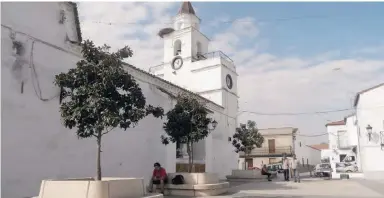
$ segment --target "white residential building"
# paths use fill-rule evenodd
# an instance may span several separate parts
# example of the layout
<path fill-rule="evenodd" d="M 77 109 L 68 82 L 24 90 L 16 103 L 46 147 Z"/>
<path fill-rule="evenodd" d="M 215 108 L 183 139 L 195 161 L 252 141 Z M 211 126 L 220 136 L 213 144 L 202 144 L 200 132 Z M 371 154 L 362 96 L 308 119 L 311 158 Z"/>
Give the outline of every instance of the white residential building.
<path fill-rule="evenodd" d="M 352 116 L 348 116 L 343 120 L 333 122 L 326 124 L 329 140 L 329 150 L 324 150 L 321 158 L 329 158 L 330 163 L 336 172 L 336 163 L 342 162 L 347 160 L 348 161 L 353 161 L 357 166 L 360 171 L 358 160 L 358 145 L 357 138 L 356 127 L 354 127 L 355 123 L 354 115 L 350 115 Z"/>
<path fill-rule="evenodd" d="M 52 84 L 55 75 L 74 67 L 81 58 L 78 44 L 82 40 L 76 4 L 64 2 L 1 2 L 1 31 L 2 129 L 2 197 L 12 198 L 29 197 L 38 195 L 41 180 L 46 179 L 93 177 L 96 173 L 96 147 L 94 139 L 78 139 L 74 131 L 63 127 L 60 119 L 58 94 L 60 89 Z M 197 158 L 205 171 L 218 173 L 222 178 L 236 168 L 238 155 L 234 151 L 229 139 L 235 131 L 238 104 L 236 92 L 237 78 L 235 65 L 222 56 L 212 56 L 206 55 L 204 60 L 197 61 L 187 56 L 194 57 L 198 48 L 204 53 L 208 44 L 198 29 L 198 22 L 190 3 L 184 3 L 176 17 L 175 24 L 185 23 L 183 28 L 174 30 L 173 34 L 165 36 L 165 60 L 171 60 L 172 45 L 170 41 L 179 37 L 182 43 L 184 66 L 178 70 L 172 70 L 170 64 L 164 64 L 164 79 L 157 77 L 149 73 L 127 64 L 125 69 L 137 80 L 149 104 L 163 107 L 166 112 L 175 105 L 174 96 L 180 93 L 193 93 L 177 85 L 196 90 L 200 81 L 200 99 L 205 101 L 211 115 L 218 123 L 216 129 L 196 147 Z M 160 135 L 164 134 L 162 127 L 164 120 L 154 118 L 150 116 L 141 121 L 137 127 L 125 131 L 117 129 L 104 137 L 102 148 L 102 168 L 104 176 L 131 177 L 145 177 L 147 181 L 150 177 L 154 162 L 158 161 L 170 172 L 175 172 L 178 161 L 176 157 L 176 144 L 165 146 L 161 144 Z M 194 26 L 188 25 L 191 19 L 195 21 Z M 188 79 L 189 84 L 178 80 Z M 199 39 L 200 44 L 194 43 Z M 164 80 L 169 79 L 174 83 Z"/>
<path fill-rule="evenodd" d="M 321 163 L 322 157 L 324 150 L 329 150 L 329 145 L 327 144 L 318 144 L 314 145 L 305 145 L 311 149 L 308 149 L 308 154 L 310 161 L 310 163 L 308 164 L 315 165 Z"/>
<path fill-rule="evenodd" d="M 358 129 L 358 138 L 360 145 L 359 149 L 361 150 L 361 160 L 362 170 L 366 179 L 384 179 L 384 83 L 378 85 L 360 92 L 356 96 L 354 105 L 356 109 L 356 117 Z"/>
<path fill-rule="evenodd" d="M 307 145 L 304 137 L 300 136 L 298 128 L 288 127 L 284 127 L 280 128 L 259 129 L 260 134 L 264 137 L 264 142 L 260 148 L 255 148 L 245 160 L 244 155 L 241 151 L 239 162 L 239 169 L 244 169 L 244 162 L 247 168 L 261 168 L 262 164 L 270 164 L 277 163 L 281 162 L 283 156 L 285 153 L 287 157 L 291 159 L 294 153 L 296 155 L 297 159 L 299 159 L 301 163 L 313 165 L 317 164 L 320 160 L 320 150 L 315 149 Z"/>

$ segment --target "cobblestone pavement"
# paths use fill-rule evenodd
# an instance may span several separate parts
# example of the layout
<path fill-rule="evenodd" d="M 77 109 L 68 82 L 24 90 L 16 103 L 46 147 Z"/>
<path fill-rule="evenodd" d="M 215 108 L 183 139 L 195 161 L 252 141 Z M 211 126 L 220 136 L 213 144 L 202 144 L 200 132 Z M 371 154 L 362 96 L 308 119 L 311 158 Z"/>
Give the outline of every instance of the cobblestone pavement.
<path fill-rule="evenodd" d="M 326 180 L 318 178 L 303 178 L 301 183 L 287 182 L 281 181 L 281 177 L 271 182 L 266 181 L 250 182 L 247 183 L 243 182 L 239 182 L 231 183 L 231 187 L 229 192 L 227 195 L 217 196 L 211 196 L 217 198 L 383 198 L 384 196 L 383 183 L 371 181 L 368 182 L 360 180 Z"/>

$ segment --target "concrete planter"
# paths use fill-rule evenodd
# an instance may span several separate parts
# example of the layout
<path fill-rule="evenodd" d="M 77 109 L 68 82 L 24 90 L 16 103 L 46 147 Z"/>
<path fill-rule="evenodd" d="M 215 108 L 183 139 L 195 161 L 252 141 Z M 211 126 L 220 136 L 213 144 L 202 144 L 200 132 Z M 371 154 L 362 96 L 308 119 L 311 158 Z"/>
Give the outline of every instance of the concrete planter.
<path fill-rule="evenodd" d="M 232 174 L 227 176 L 226 176 L 228 180 L 232 180 L 239 181 L 246 180 L 244 181 L 259 179 L 266 179 L 266 177 L 265 175 L 261 175 L 261 171 L 259 170 L 232 170 Z M 271 176 L 272 178 L 277 176 L 277 172 L 276 171 L 272 172 L 269 172 L 273 174 Z"/>
<path fill-rule="evenodd" d="M 179 175 L 183 175 L 184 179 L 186 184 L 206 184 L 219 183 L 219 177 L 214 173 L 189 173 L 182 172 L 178 173 L 169 173 L 168 176 L 171 180 L 174 176 Z"/>
<path fill-rule="evenodd" d="M 229 188 L 229 182 L 223 182 L 219 181 L 217 174 L 211 173 L 187 173 L 183 172 L 181 173 L 169 173 L 168 176 L 170 182 L 176 175 L 182 175 L 184 178 L 185 184 L 179 185 L 167 184 L 165 187 L 165 195 L 179 196 L 200 197 L 213 196 L 222 194 L 227 192 Z"/>
<path fill-rule="evenodd" d="M 254 178 L 261 177 L 261 173 L 260 170 L 232 170 L 232 176 L 240 178 Z"/>
<path fill-rule="evenodd" d="M 136 198 L 145 196 L 144 179 L 142 178 L 109 178 L 105 177 L 100 181 L 95 181 L 94 179 L 90 178 L 69 179 L 63 180 L 43 180 L 41 185 L 40 192 L 38 198 L 123 198 Z"/>

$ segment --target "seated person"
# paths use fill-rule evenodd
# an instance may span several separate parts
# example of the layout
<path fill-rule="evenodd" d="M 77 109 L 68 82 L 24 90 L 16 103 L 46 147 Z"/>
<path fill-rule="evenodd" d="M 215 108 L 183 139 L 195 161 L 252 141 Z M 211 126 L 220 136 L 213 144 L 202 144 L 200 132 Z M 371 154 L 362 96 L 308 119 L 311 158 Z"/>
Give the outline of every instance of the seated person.
<path fill-rule="evenodd" d="M 268 182 L 269 181 L 271 181 L 270 177 L 271 175 L 271 173 L 269 173 L 266 165 L 264 164 L 262 168 L 261 173 L 263 175 L 267 175 Z"/>
<path fill-rule="evenodd" d="M 167 176 L 167 174 L 164 168 L 161 167 L 160 163 L 156 162 L 154 165 L 154 168 L 151 180 L 150 181 L 149 188 L 149 192 L 152 192 L 153 190 L 153 184 L 158 185 L 160 185 L 161 193 L 164 193 L 164 184 L 166 184 L 168 179 Z"/>

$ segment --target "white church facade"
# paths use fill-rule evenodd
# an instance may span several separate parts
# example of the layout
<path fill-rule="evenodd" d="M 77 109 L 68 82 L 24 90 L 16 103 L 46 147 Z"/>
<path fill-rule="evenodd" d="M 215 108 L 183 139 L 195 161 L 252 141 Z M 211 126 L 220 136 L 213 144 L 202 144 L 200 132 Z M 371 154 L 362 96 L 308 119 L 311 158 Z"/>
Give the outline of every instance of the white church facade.
<path fill-rule="evenodd" d="M 81 58 L 78 43 L 82 40 L 76 4 L 64 2 L 44 2 L 34 3 L 14 2 L 12 3 L 2 3 L 1 40 L 2 118 L 2 197 L 12 198 L 31 197 L 38 194 L 42 179 L 54 179 L 92 177 L 96 175 L 96 143 L 94 139 L 77 139 L 75 131 L 62 127 L 59 110 L 59 88 L 52 84 L 55 75 L 74 67 Z M 219 53 L 208 53 L 208 39 L 198 31 L 198 19 L 189 3 L 184 3 L 175 19 L 179 22 L 195 22 L 194 26 L 177 23 L 174 32 L 164 36 L 164 64 L 149 73 L 130 65 L 126 66 L 127 71 L 137 80 L 149 104 L 163 107 L 165 111 L 172 109 L 175 104 L 174 96 L 181 92 L 199 95 L 211 112 L 211 116 L 218 122 L 216 129 L 204 140 L 195 145 L 196 163 L 203 165 L 206 172 L 218 173 L 221 179 L 230 173 L 231 169 L 236 169 L 238 156 L 233 150 L 230 139 L 235 130 L 237 109 L 236 71 L 232 60 Z M 170 172 L 175 172 L 177 165 L 185 162 L 184 157 L 176 158 L 176 143 L 165 146 L 161 144 L 160 137 L 164 132 L 162 126 L 165 120 L 157 119 L 150 116 L 139 122 L 138 126 L 125 131 L 117 129 L 105 136 L 102 147 L 102 166 L 103 176 L 132 177 L 144 177 L 147 182 L 150 177 L 154 162 L 158 161 Z M 173 48 L 174 40 L 179 40 L 181 48 Z M 173 53 L 175 49 L 182 50 L 176 57 Z M 14 49 L 22 45 L 23 52 Z M 193 11 L 185 12 L 186 8 Z"/>
<path fill-rule="evenodd" d="M 219 128 L 212 132 L 212 135 L 205 140 L 199 142 L 195 152 L 197 161 L 204 163 L 208 172 L 212 172 L 216 171 L 224 173 L 236 167 L 237 154 L 233 154 L 233 148 L 231 144 L 231 138 L 237 125 L 238 100 L 237 91 L 237 77 L 236 68 L 233 62 L 230 58 L 220 51 L 208 52 L 209 40 L 204 34 L 199 31 L 200 27 L 200 20 L 196 15 L 194 10 L 190 2 L 184 2 L 181 7 L 173 22 L 173 28 L 165 28 L 161 30 L 158 35 L 164 39 L 164 59 L 162 64 L 150 68 L 150 72 L 155 75 L 172 83 L 192 91 L 222 107 L 222 115 L 218 115 Z M 180 157 L 177 161 L 182 164 L 187 160 Z M 186 149 L 181 145 L 184 157 L 186 154 Z"/>

